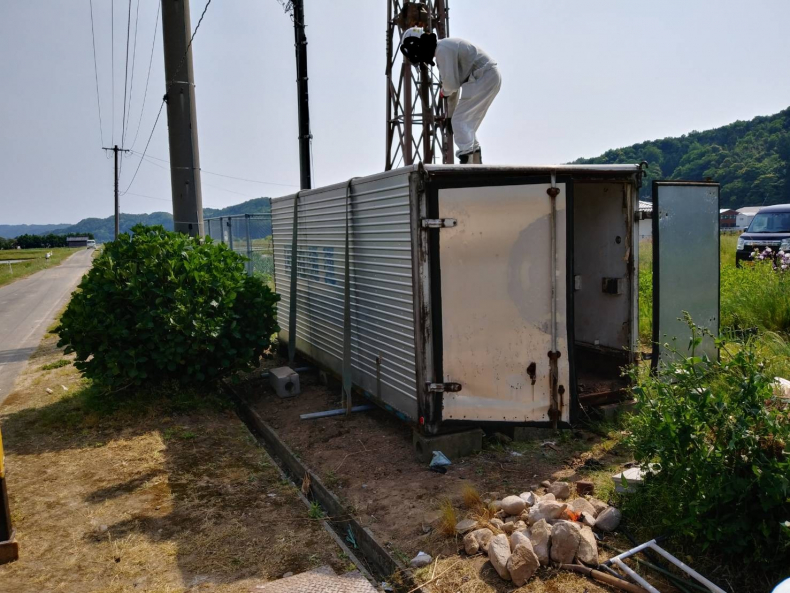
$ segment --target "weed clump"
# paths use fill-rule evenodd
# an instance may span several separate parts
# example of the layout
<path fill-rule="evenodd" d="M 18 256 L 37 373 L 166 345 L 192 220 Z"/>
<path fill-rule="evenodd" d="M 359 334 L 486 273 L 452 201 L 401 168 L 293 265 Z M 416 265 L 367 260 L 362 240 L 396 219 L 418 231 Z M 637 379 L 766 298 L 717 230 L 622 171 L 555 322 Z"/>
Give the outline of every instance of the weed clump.
<path fill-rule="evenodd" d="M 769 564 L 787 556 L 790 546 L 790 404 L 774 395 L 774 374 L 768 371 L 773 365 L 762 357 L 753 342 L 728 346 L 723 340 L 716 340 L 723 353 L 720 360 L 694 354 L 702 339 L 702 330 L 688 320 L 692 329 L 691 356 L 674 353 L 657 375 L 633 373 L 633 390 L 639 410 L 628 419 L 629 439 L 636 459 L 645 467 L 652 467 L 641 490 L 624 498 L 624 511 L 642 523 L 651 523 L 654 529 L 671 532 L 726 554 L 734 554 L 748 562 Z"/>
<path fill-rule="evenodd" d="M 455 509 L 452 503 L 448 498 L 445 498 L 440 501 L 440 515 L 438 527 L 439 531 L 446 536 L 451 537 L 456 534 L 456 525 L 458 522 Z"/>

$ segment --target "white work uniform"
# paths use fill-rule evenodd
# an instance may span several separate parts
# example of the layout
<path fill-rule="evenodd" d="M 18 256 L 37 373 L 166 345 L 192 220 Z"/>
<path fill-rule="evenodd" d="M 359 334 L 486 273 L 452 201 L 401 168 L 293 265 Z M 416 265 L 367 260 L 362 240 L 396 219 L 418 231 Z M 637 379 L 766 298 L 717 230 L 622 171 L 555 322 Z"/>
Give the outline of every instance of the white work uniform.
<path fill-rule="evenodd" d="M 450 111 L 455 142 L 458 148 L 457 155 L 469 154 L 480 149 L 476 133 L 492 102 L 500 90 L 501 78 L 496 62 L 482 50 L 465 40 L 457 38 L 446 38 L 438 41 L 435 53 L 435 61 L 441 77 L 443 94 L 448 97 L 451 106 Z"/>

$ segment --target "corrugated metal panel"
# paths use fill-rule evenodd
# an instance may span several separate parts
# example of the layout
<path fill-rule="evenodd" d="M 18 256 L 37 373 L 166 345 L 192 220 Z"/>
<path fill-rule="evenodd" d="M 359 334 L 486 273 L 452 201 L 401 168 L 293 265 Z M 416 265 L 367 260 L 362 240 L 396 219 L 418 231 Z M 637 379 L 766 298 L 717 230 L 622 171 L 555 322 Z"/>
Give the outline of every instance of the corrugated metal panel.
<path fill-rule="evenodd" d="M 396 173 L 357 180 L 352 185 L 350 204 L 350 243 L 352 378 L 355 385 L 372 394 L 413 420 L 417 417 L 417 386 L 413 300 L 411 203 L 409 192 L 409 169 Z M 297 349 L 340 373 L 343 359 L 343 330 L 345 218 L 348 206 L 345 184 L 304 193 L 299 199 L 297 242 L 297 314 L 296 325 Z M 272 207 L 276 287 L 282 299 L 278 307 L 278 319 L 283 339 L 287 338 L 289 323 L 291 256 L 294 195 L 273 200 Z"/>

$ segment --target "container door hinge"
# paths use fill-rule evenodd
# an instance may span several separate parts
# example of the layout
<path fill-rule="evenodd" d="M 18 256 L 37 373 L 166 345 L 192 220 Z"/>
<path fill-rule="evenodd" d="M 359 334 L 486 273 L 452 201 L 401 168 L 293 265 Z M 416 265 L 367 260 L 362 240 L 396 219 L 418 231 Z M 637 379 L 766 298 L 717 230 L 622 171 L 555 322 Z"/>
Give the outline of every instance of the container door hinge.
<path fill-rule="evenodd" d="M 428 382 L 426 385 L 429 392 L 436 393 L 456 393 L 461 391 L 462 387 L 460 383 L 451 382 L 443 383 L 432 383 Z"/>
<path fill-rule="evenodd" d="M 457 226 L 457 219 L 451 218 L 446 218 L 442 219 L 422 219 L 421 222 L 423 228 L 451 228 Z"/>

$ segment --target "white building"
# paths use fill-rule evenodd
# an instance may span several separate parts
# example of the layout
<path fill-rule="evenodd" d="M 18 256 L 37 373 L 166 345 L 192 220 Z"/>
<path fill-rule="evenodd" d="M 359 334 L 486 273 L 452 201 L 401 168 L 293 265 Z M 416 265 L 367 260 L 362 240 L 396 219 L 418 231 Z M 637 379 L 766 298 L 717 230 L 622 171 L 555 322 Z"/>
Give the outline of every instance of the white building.
<path fill-rule="evenodd" d="M 745 230 L 749 225 L 756 214 L 762 207 L 760 206 L 753 206 L 749 207 L 744 207 L 737 209 L 736 224 L 736 228 Z"/>
<path fill-rule="evenodd" d="M 640 200 L 639 203 L 639 220 L 638 224 L 639 238 L 640 240 L 652 238 L 652 202 Z"/>

